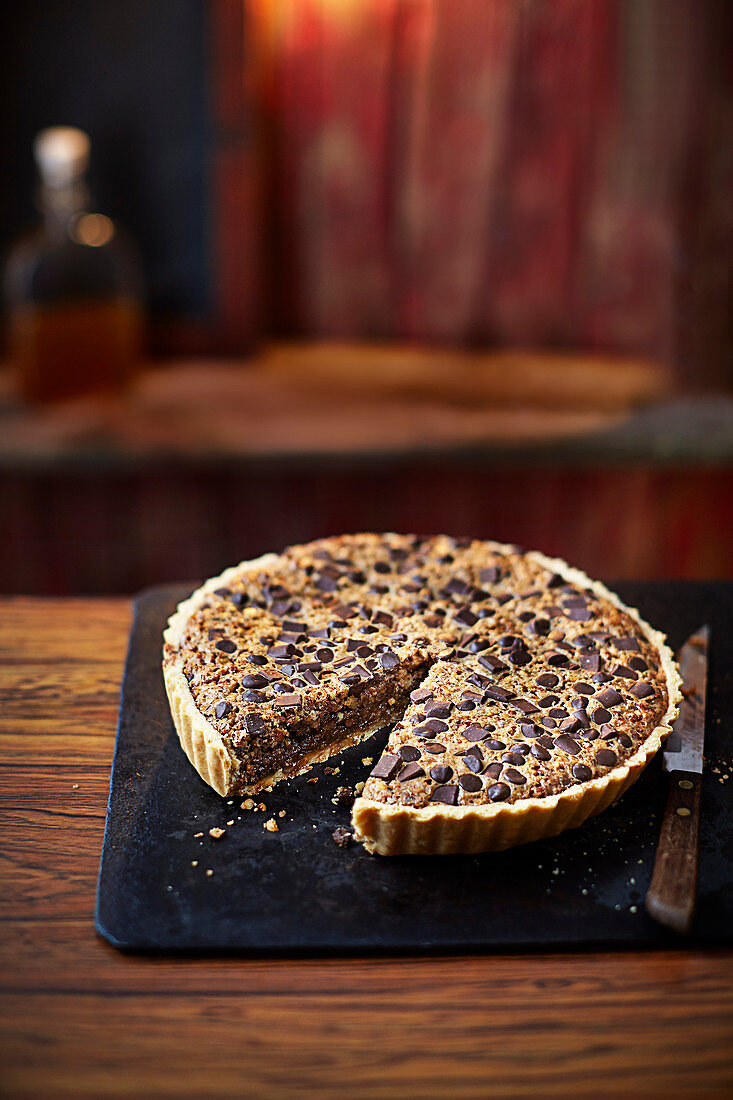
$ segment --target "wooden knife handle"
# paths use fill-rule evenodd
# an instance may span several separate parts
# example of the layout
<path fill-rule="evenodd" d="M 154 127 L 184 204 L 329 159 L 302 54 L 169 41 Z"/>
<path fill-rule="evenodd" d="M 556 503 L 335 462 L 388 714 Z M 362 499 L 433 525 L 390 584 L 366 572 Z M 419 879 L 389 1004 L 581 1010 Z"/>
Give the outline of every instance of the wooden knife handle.
<path fill-rule="evenodd" d="M 694 773 L 672 772 L 670 778 L 670 791 L 661 827 L 651 882 L 646 897 L 646 909 L 655 920 L 680 933 L 688 932 L 692 921 L 695 903 L 699 841 L 699 820 L 702 776 Z"/>

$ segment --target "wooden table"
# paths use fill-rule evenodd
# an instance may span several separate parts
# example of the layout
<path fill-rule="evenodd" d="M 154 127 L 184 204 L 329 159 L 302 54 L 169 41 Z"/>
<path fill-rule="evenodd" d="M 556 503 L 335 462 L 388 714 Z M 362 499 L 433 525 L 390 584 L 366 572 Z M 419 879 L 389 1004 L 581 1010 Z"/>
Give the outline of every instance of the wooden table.
<path fill-rule="evenodd" d="M 0 1091 L 3 1096 L 95 1096 L 399 1097 L 508 1095 L 731 1095 L 733 1085 L 733 950 L 369 960 L 173 959 L 123 956 L 96 937 L 92 916 L 130 606 L 123 599 L 63 600 L 6 599 L 0 602 L 0 700 L 2 825 Z"/>

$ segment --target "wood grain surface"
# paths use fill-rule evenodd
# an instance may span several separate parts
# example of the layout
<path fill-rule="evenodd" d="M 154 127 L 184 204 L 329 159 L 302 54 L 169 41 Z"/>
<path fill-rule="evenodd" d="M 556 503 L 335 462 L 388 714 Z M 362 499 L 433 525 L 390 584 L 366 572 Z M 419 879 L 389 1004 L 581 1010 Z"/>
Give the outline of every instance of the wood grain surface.
<path fill-rule="evenodd" d="M 370 960 L 264 960 L 136 958 L 119 954 L 96 936 L 92 917 L 122 668 L 131 608 L 124 600 L 7 600 L 0 602 L 0 784 L 2 887 L 0 896 L 0 1094 L 7 1097 L 198 1096 L 296 1097 L 557 1096 L 731 1095 L 733 1088 L 733 951 L 699 951 Z"/>

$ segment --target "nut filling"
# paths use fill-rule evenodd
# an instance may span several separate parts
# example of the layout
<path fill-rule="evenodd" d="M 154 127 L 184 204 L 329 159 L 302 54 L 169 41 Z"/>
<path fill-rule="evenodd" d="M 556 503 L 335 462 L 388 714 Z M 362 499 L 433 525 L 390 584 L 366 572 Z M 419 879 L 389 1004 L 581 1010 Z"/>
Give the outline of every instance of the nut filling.
<path fill-rule="evenodd" d="M 632 756 L 669 714 L 673 704 L 656 634 L 596 586 L 573 582 L 574 571 L 554 572 L 543 557 L 480 541 L 369 534 L 322 539 L 229 571 L 220 587 L 199 589 L 190 612 L 166 632 L 164 667 L 181 671 L 196 708 L 219 737 L 229 768 L 225 793 L 251 792 L 306 768 L 309 762 L 396 720 L 384 752 L 367 781 L 362 797 L 372 802 L 410 807 L 486 805 L 544 798 L 605 775 Z"/>

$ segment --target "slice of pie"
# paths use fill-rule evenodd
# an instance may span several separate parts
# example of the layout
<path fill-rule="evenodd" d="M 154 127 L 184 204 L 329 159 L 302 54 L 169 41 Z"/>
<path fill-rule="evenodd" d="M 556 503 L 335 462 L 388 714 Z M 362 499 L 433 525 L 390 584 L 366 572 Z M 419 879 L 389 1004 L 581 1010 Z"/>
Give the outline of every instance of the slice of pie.
<path fill-rule="evenodd" d="M 203 584 L 173 615 L 164 636 L 164 676 L 173 718 L 183 748 L 203 779 L 222 795 L 252 794 L 297 774 L 388 725 L 395 724 L 386 747 L 354 805 L 352 824 L 367 850 L 381 854 L 475 852 L 498 849 L 552 835 L 578 825 L 616 800 L 637 777 L 669 731 L 680 701 L 679 674 L 663 637 L 603 586 L 563 562 L 495 543 L 439 537 L 364 534 L 328 538 L 244 563 Z"/>

